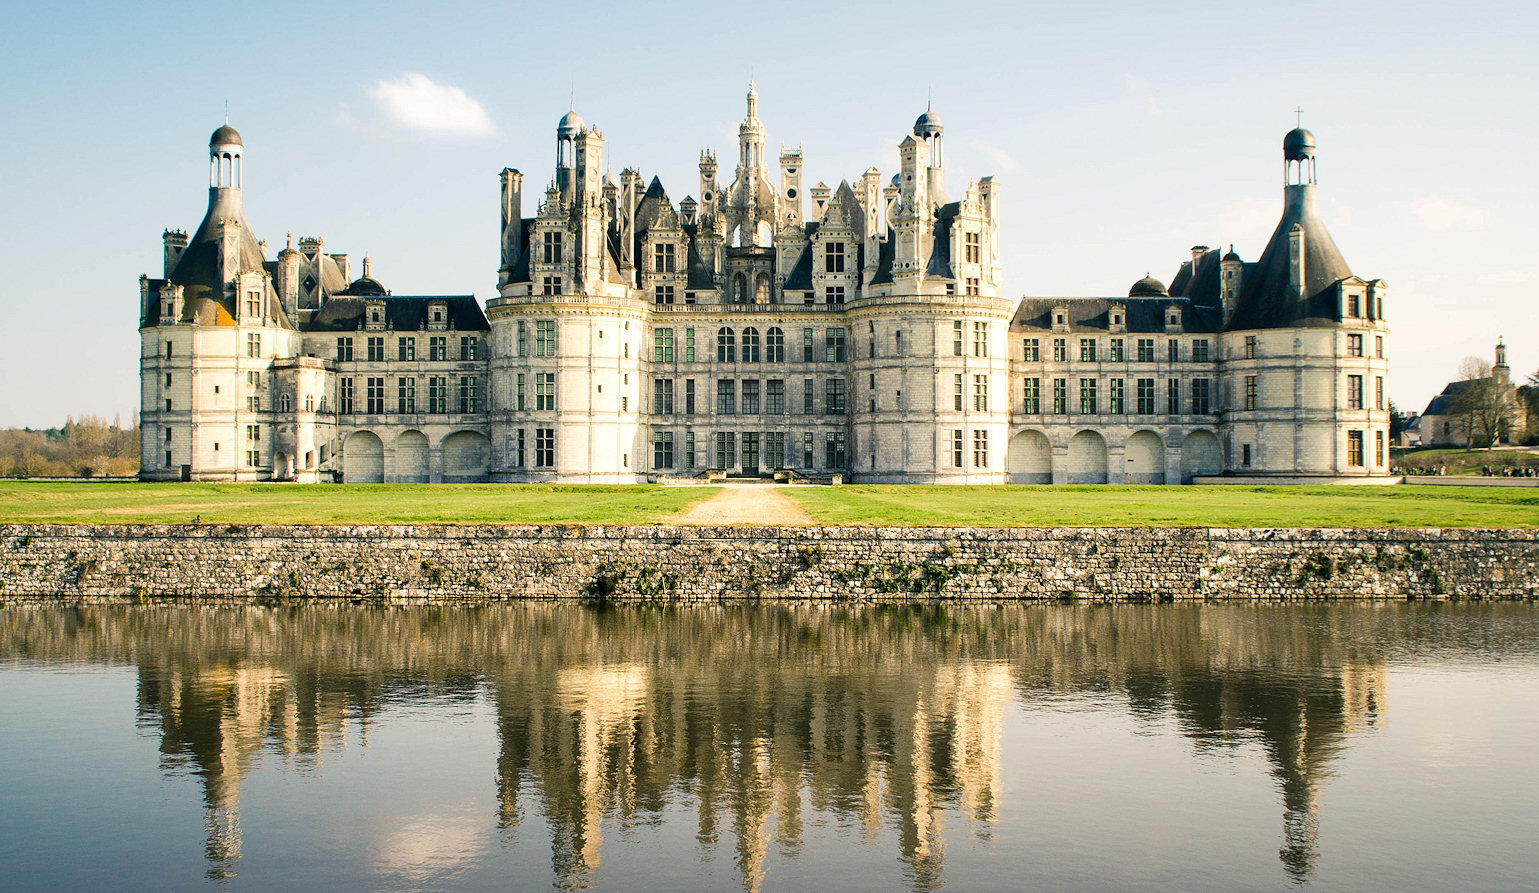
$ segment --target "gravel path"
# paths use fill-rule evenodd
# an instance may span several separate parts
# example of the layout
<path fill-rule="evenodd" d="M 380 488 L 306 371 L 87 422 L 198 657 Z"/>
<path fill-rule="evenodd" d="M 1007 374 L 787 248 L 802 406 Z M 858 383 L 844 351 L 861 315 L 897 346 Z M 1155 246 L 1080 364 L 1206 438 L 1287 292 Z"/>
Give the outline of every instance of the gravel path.
<path fill-rule="evenodd" d="M 719 493 L 707 500 L 694 504 L 674 519 L 674 523 L 684 525 L 709 526 L 753 525 L 765 526 L 806 525 L 815 523 L 795 501 L 785 495 L 779 487 L 762 484 L 723 484 Z"/>

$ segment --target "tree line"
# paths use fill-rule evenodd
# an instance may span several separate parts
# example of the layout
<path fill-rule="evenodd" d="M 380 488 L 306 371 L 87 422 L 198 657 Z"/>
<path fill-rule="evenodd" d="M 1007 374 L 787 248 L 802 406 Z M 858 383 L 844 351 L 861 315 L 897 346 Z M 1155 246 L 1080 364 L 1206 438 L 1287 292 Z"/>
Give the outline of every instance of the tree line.
<path fill-rule="evenodd" d="M 139 433 L 137 412 L 131 426 L 123 427 L 120 415 L 110 421 L 94 415 L 69 416 L 63 426 L 45 429 L 17 428 L 0 429 L 0 477 L 112 477 L 137 475 L 139 466 Z"/>

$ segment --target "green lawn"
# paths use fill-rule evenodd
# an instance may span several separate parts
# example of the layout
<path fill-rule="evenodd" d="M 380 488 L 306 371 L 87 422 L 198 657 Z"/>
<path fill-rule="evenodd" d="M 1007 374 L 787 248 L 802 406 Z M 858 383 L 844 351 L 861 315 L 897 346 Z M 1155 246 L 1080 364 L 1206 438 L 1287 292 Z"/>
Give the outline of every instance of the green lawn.
<path fill-rule="evenodd" d="M 853 485 L 836 488 L 795 488 L 786 490 L 816 522 L 829 525 L 1006 526 L 1422 527 L 1539 527 L 1539 489 L 1511 488 L 1376 486 L 1247 487 L 1233 486 L 1134 487 L 1059 486 L 947 487 Z"/>
<path fill-rule="evenodd" d="M 279 524 L 354 524 L 393 523 L 636 524 L 665 523 L 686 507 L 718 492 L 709 487 L 492 485 L 342 485 L 39 482 L 0 482 L 0 522 L 85 523 L 187 523 L 197 515 L 206 523 Z"/>

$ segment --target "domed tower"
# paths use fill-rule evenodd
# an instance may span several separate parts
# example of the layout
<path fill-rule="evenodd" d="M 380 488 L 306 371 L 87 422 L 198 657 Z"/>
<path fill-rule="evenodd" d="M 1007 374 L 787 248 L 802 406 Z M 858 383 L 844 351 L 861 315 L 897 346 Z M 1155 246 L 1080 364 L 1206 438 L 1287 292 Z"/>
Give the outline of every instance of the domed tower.
<path fill-rule="evenodd" d="M 1226 468 L 1233 473 L 1298 477 L 1346 477 L 1388 475 L 1388 438 L 1385 283 L 1354 276 L 1317 213 L 1316 139 L 1310 131 L 1297 127 L 1283 137 L 1284 207 L 1281 220 L 1256 264 L 1246 275 L 1221 336 L 1223 395 L 1221 430 L 1226 449 Z"/>
<path fill-rule="evenodd" d="M 928 145 L 928 164 L 927 179 L 931 202 L 936 206 L 944 205 L 946 198 L 944 171 L 943 142 L 944 127 L 939 117 L 927 104 L 927 109 L 916 121 L 913 128 L 913 135 Z"/>
<path fill-rule="evenodd" d="M 214 130 L 209 141 L 209 202 L 204 218 L 190 240 L 178 231 L 164 237 L 165 279 L 141 278 L 141 477 L 145 479 L 256 480 L 274 477 L 272 365 L 274 358 L 297 355 L 299 337 L 268 273 L 263 247 L 247 225 L 242 206 L 244 144 L 241 135 L 227 123 Z"/>

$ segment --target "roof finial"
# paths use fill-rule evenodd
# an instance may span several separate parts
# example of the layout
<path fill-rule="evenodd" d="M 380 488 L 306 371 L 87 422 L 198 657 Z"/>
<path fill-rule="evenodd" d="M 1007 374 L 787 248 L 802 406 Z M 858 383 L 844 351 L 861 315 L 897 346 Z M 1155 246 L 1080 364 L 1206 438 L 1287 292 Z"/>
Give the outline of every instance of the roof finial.
<path fill-rule="evenodd" d="M 229 103 L 227 98 L 224 103 L 224 121 L 225 125 L 228 125 L 228 109 Z"/>
<path fill-rule="evenodd" d="M 1302 111 L 1303 111 L 1301 107 L 1296 107 L 1295 111 L 1296 115 L 1296 127 L 1301 127 L 1301 121 Z"/>
<path fill-rule="evenodd" d="M 933 95 L 933 83 L 927 85 L 927 112 L 931 110 Z"/>

